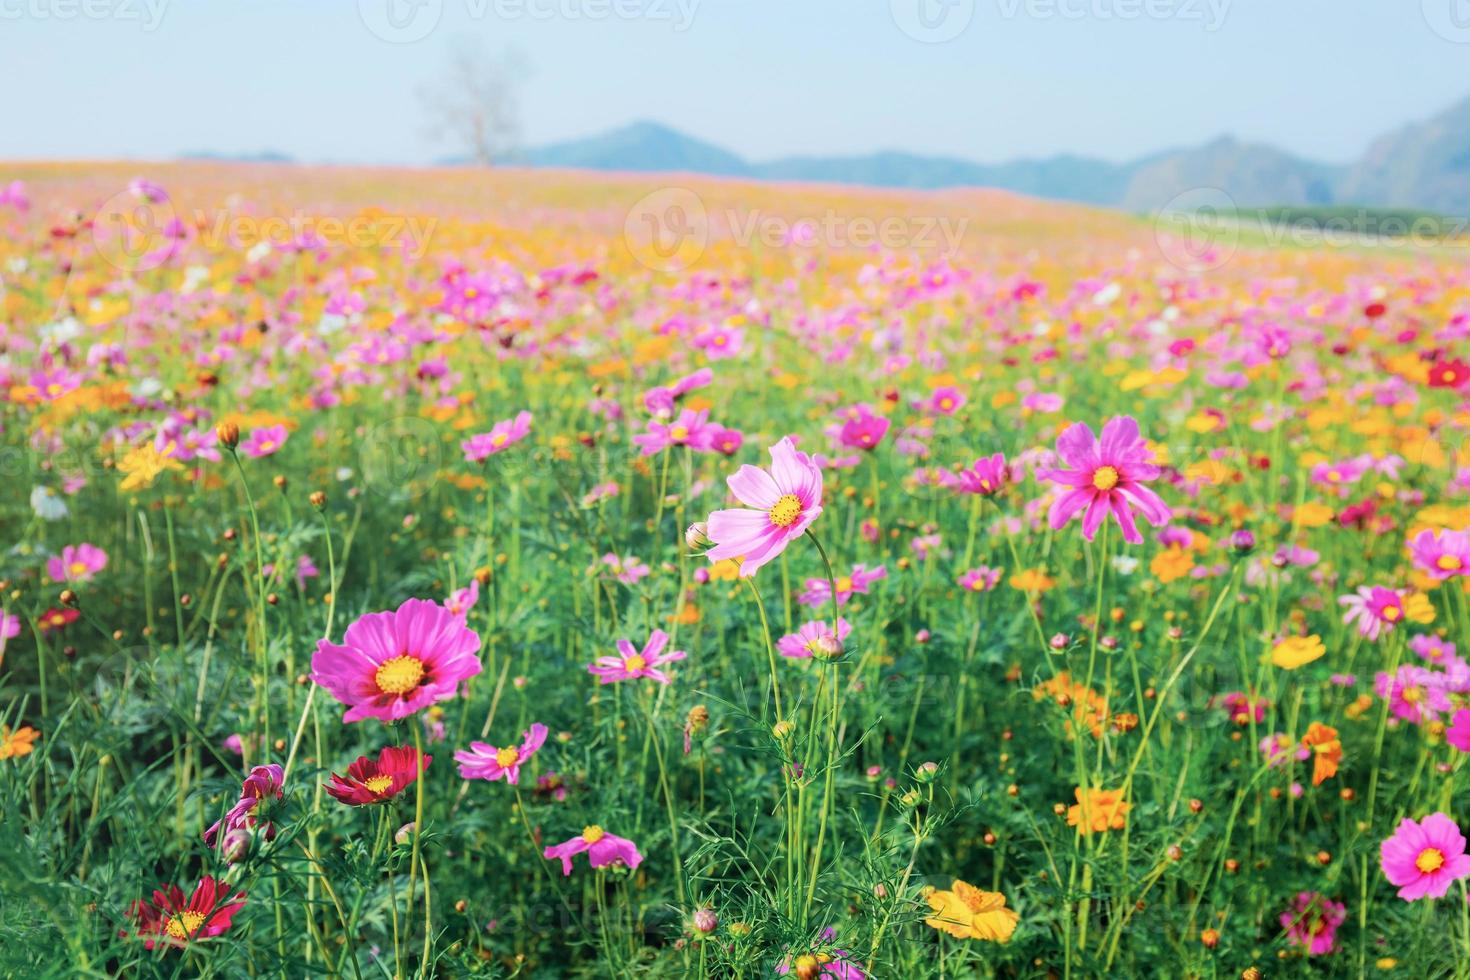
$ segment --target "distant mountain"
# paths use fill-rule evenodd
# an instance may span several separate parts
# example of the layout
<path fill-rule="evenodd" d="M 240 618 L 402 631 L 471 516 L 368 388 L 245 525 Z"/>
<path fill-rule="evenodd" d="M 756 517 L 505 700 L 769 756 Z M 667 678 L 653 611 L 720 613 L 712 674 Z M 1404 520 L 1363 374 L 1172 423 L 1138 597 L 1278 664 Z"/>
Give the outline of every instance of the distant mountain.
<path fill-rule="evenodd" d="M 1184 192 L 1200 188 L 1218 188 L 1226 191 L 1239 205 L 1325 205 L 1334 202 L 1334 187 L 1345 169 L 1303 160 L 1268 146 L 1244 143 L 1227 136 L 1196 148 L 1167 153 L 1134 167 L 1120 204 L 1127 210 L 1146 212 L 1157 210 Z"/>
<path fill-rule="evenodd" d="M 754 163 L 726 149 L 657 123 L 641 122 L 592 137 L 528 150 L 519 161 L 528 165 L 605 171 L 698 173 L 717 176 L 918 189 L 991 187 L 1034 196 L 1140 211 L 1156 210 L 1180 193 L 1199 188 L 1223 189 L 1240 207 L 1352 205 L 1414 208 L 1446 214 L 1470 216 L 1470 102 L 1470 98 L 1426 122 L 1409 126 L 1376 140 L 1360 162 L 1341 167 L 1299 158 L 1269 146 L 1223 137 L 1201 146 L 1163 152 L 1122 164 L 1070 155 L 993 164 L 890 150 L 861 156 L 793 157 Z"/>
<path fill-rule="evenodd" d="M 1409 125 L 1376 140 L 1361 159 L 1346 174 L 1338 189 L 1339 199 L 1346 203 L 1426 208 L 1448 214 L 1470 217 L 1470 97 L 1425 122 Z"/>
<path fill-rule="evenodd" d="M 650 122 L 639 122 L 595 137 L 546 146 L 528 151 L 524 159 L 529 165 L 599 170 L 659 172 L 666 171 L 694 172 L 720 176 L 751 176 L 751 167 L 737 155 L 659 124 Z"/>
<path fill-rule="evenodd" d="M 290 156 L 279 152 L 267 150 L 255 153 L 246 153 L 234 154 L 205 151 L 197 151 L 181 154 L 179 159 L 188 160 L 254 163 L 282 163 L 287 164 L 297 162 Z"/>

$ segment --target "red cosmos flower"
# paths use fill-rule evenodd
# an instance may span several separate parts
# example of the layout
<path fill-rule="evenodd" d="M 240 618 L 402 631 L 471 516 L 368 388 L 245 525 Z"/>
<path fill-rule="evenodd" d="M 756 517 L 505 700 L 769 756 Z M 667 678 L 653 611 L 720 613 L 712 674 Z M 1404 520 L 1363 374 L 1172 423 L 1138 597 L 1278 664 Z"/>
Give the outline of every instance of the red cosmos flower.
<path fill-rule="evenodd" d="M 417 750 L 411 746 L 388 746 L 381 749 L 377 761 L 362 755 L 348 767 L 346 778 L 332 773 L 333 785 L 323 785 L 327 792 L 342 803 L 354 806 L 369 805 L 388 801 L 414 782 L 419 772 Z M 433 757 L 425 754 L 422 768 L 427 769 Z"/>
<path fill-rule="evenodd" d="M 1458 358 L 1436 361 L 1430 367 L 1428 373 L 1428 384 L 1433 388 L 1457 389 L 1470 379 L 1470 365 Z"/>
<path fill-rule="evenodd" d="M 75 621 L 79 618 L 80 614 L 78 610 L 71 608 L 61 609 L 49 608 L 38 618 L 38 627 L 41 633 L 45 633 L 61 629 Z"/>
<path fill-rule="evenodd" d="M 145 948 L 150 950 L 160 943 L 178 947 L 222 934 L 230 928 L 233 915 L 244 905 L 245 895 L 243 891 L 227 898 L 220 881 L 205 875 L 185 904 L 182 890 L 175 885 L 153 891 L 152 901 L 136 900 L 131 907 L 131 914 L 137 923 L 136 935 L 145 939 Z"/>

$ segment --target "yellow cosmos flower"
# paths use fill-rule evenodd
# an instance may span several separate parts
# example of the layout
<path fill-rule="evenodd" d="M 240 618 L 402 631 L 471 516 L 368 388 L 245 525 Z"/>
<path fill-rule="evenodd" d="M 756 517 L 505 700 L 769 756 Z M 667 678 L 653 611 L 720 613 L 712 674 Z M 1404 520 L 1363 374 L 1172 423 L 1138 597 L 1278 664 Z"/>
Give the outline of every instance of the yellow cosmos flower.
<path fill-rule="evenodd" d="M 1195 563 L 1192 554 L 1185 548 L 1174 546 L 1158 553 L 1150 562 L 1150 570 L 1161 583 L 1167 584 L 1188 575 Z"/>
<path fill-rule="evenodd" d="M 1047 575 L 1044 567 L 1019 571 L 1008 580 L 1011 587 L 1024 592 L 1044 592 L 1050 589 L 1055 585 L 1055 581 Z"/>
<path fill-rule="evenodd" d="M 1319 636 L 1314 634 L 1306 637 L 1298 636 L 1287 637 L 1277 644 L 1270 653 L 1271 662 L 1276 666 L 1288 670 L 1294 670 L 1325 655 L 1325 646 Z"/>
<path fill-rule="evenodd" d="M 162 453 L 150 442 L 129 450 L 118 464 L 118 469 L 125 475 L 119 487 L 124 491 L 149 488 L 157 477 L 169 470 L 183 470 L 183 465 L 171 458 L 176 448 L 172 442 L 168 443 Z"/>
<path fill-rule="evenodd" d="M 982 891 L 959 879 L 954 879 L 950 890 L 931 890 L 924 896 L 935 914 L 925 920 L 926 924 L 956 938 L 1005 943 L 1010 939 L 1018 923 L 1018 913 L 1006 907 L 1006 899 L 1002 893 Z"/>

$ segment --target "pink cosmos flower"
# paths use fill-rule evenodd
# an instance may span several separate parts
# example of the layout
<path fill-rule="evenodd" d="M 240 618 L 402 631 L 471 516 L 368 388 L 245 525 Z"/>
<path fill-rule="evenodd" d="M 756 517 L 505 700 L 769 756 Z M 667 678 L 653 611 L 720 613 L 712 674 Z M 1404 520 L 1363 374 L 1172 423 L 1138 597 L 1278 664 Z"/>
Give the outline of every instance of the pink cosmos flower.
<path fill-rule="evenodd" d="M 647 424 L 647 431 L 633 436 L 633 442 L 641 447 L 642 456 L 655 455 L 673 446 L 688 446 L 695 451 L 707 451 L 711 449 L 713 436 L 716 428 L 709 423 L 707 410 L 696 411 L 684 408 L 673 422 L 667 424 L 651 418 Z"/>
<path fill-rule="evenodd" d="M 1291 944 L 1303 947 L 1309 956 L 1329 954 L 1336 949 L 1336 931 L 1346 919 L 1346 908 L 1343 903 L 1335 902 L 1318 893 L 1304 891 L 1297 895 L 1290 910 L 1282 913 L 1278 919 Z"/>
<path fill-rule="evenodd" d="M 950 478 L 951 484 L 957 492 L 985 496 L 991 496 L 1001 491 L 1009 481 L 1009 471 L 1004 455 L 1000 453 L 995 453 L 990 456 L 977 459 L 973 465 Z"/>
<path fill-rule="evenodd" d="M 21 628 L 20 616 L 0 611 L 0 657 L 4 653 L 7 641 L 19 635 Z"/>
<path fill-rule="evenodd" d="M 946 416 L 952 416 L 965 405 L 967 400 L 965 396 L 958 388 L 951 386 L 944 386 L 934 390 L 928 402 L 929 409 L 938 414 Z"/>
<path fill-rule="evenodd" d="M 1401 821 L 1394 833 L 1381 843 L 1381 869 L 1391 884 L 1399 887 L 1398 896 L 1407 902 L 1421 898 L 1442 898 L 1454 881 L 1470 876 L 1470 856 L 1465 855 L 1466 839 L 1454 821 L 1444 813 L 1436 812 L 1427 816 L 1420 822 L 1406 818 Z"/>
<path fill-rule="evenodd" d="M 512 419 L 500 421 L 494 424 L 489 432 L 475 435 L 460 444 L 467 462 L 479 462 L 506 449 L 528 436 L 533 416 L 529 411 L 521 411 Z"/>
<path fill-rule="evenodd" d="M 1470 753 L 1470 708 L 1463 708 L 1455 712 L 1445 732 L 1446 741 L 1453 747 L 1461 752 Z"/>
<path fill-rule="evenodd" d="M 595 663 L 588 665 L 588 671 L 599 678 L 600 684 L 608 684 L 625 680 L 649 678 L 664 684 L 670 683 L 670 677 L 658 668 L 665 664 L 681 660 L 687 656 L 686 651 L 663 652 L 669 641 L 669 635 L 660 629 L 654 629 L 642 651 L 637 651 L 629 640 L 619 639 L 616 645 L 620 655 L 599 657 Z"/>
<path fill-rule="evenodd" d="M 708 368 L 703 368 L 666 386 L 655 387 L 644 394 L 644 406 L 651 415 L 662 417 L 672 416 L 677 401 L 690 391 L 709 385 L 713 379 L 713 371 Z"/>
<path fill-rule="evenodd" d="M 90 581 L 99 572 L 105 568 L 108 562 L 108 556 L 104 550 L 88 542 L 73 546 L 69 545 L 63 548 L 60 555 L 51 557 L 47 564 L 47 573 L 53 582 L 62 583 L 78 583 Z"/>
<path fill-rule="evenodd" d="M 248 438 L 240 444 L 240 450 L 252 458 L 263 458 L 274 454 L 282 448 L 289 438 L 289 433 L 284 425 L 275 425 L 264 428 L 252 430 Z"/>
<path fill-rule="evenodd" d="M 1437 531 L 1425 529 L 1409 542 L 1409 547 L 1415 566 L 1432 578 L 1442 581 L 1452 577 L 1470 575 L 1470 533 L 1445 530 Z"/>
<path fill-rule="evenodd" d="M 342 646 L 321 639 L 312 660 L 312 679 L 349 708 L 343 720 L 349 723 L 372 717 L 387 722 L 404 718 L 435 702 L 453 698 L 460 682 L 483 670 L 477 655 L 481 640 L 458 616 L 434 602 L 409 598 L 396 611 L 365 614 L 346 629 Z"/>
<path fill-rule="evenodd" d="M 221 820 L 214 823 L 204 832 L 203 839 L 207 845 L 213 846 L 222 829 L 226 834 L 237 829 L 253 829 L 257 823 L 257 813 L 262 803 L 281 799 L 283 795 L 283 771 L 280 765 L 270 764 L 253 767 L 243 782 L 239 800 L 225 815 Z M 266 823 L 265 835 L 267 840 L 272 839 L 275 831 Z"/>
<path fill-rule="evenodd" d="M 799 627 L 796 633 L 783 636 L 777 641 L 776 648 L 780 654 L 789 658 L 803 659 L 821 655 L 823 645 L 830 645 L 834 638 L 832 630 L 824 621 L 817 620 L 805 623 Z M 839 618 L 835 639 L 837 644 L 830 649 L 840 650 L 843 642 L 851 632 L 851 626 L 845 619 Z"/>
<path fill-rule="evenodd" d="M 748 464 L 726 479 L 733 495 L 750 509 L 738 508 L 715 511 L 707 518 L 708 537 L 716 544 L 706 554 L 712 562 L 730 559 L 739 560 L 741 577 L 752 577 L 760 567 L 780 554 L 790 542 L 804 533 L 822 512 L 823 477 L 821 471 L 806 453 L 797 450 L 788 436 L 771 447 L 772 466 L 769 472 Z"/>
<path fill-rule="evenodd" d="M 839 431 L 838 438 L 840 445 L 849 448 L 871 451 L 879 445 L 888 431 L 891 423 L 886 417 L 873 414 L 863 405 L 860 413 L 844 422 Z"/>
<path fill-rule="evenodd" d="M 466 779 L 481 779 L 492 781 L 503 777 L 509 785 L 517 785 L 521 767 L 544 743 L 548 733 L 546 726 L 535 722 L 523 734 L 523 741 L 519 747 L 510 746 L 498 749 L 484 742 L 472 741 L 470 750 L 455 751 L 454 758 L 459 764 L 459 774 Z"/>
<path fill-rule="evenodd" d="M 1390 711 L 1398 718 L 1422 725 L 1436 720 L 1440 713 L 1450 711 L 1452 706 L 1444 686 L 1444 675 L 1410 664 L 1399 666 L 1397 673 L 1378 672 L 1375 676 L 1375 691 L 1378 696 L 1390 700 Z"/>
<path fill-rule="evenodd" d="M 1135 524 L 1133 508 L 1137 508 L 1153 526 L 1163 526 L 1171 518 L 1171 511 L 1160 497 L 1142 484 L 1157 478 L 1161 474 L 1133 418 L 1120 416 L 1108 420 L 1099 440 L 1085 423 L 1073 424 L 1057 439 L 1056 448 L 1058 454 L 1072 469 L 1039 469 L 1037 476 L 1068 488 L 1052 503 L 1049 513 L 1050 527 L 1059 529 L 1084 508 L 1083 535 L 1090 542 L 1110 510 L 1123 531 L 1125 540 L 1139 544 L 1143 539 Z"/>
<path fill-rule="evenodd" d="M 610 553 L 603 556 L 601 560 L 608 568 L 616 579 L 623 584 L 632 585 L 650 574 L 651 570 L 648 565 L 635 556 L 627 556 L 620 558 L 615 554 Z"/>
<path fill-rule="evenodd" d="M 968 570 L 958 578 L 958 584 L 967 591 L 978 592 L 988 591 L 996 587 L 1002 574 L 1001 570 L 982 565 L 977 568 Z"/>
<path fill-rule="evenodd" d="M 856 564 L 850 575 L 837 577 L 835 583 L 838 607 L 845 605 L 854 594 L 868 594 L 870 585 L 887 577 L 886 566 L 880 566 L 870 571 L 862 564 Z M 817 606 L 829 602 L 834 583 L 825 578 L 814 578 L 806 579 L 806 589 L 798 598 L 800 605 Z"/>
<path fill-rule="evenodd" d="M 743 446 L 744 436 L 741 431 L 714 424 L 710 425 L 710 448 L 724 456 L 733 456 Z"/>
<path fill-rule="evenodd" d="M 462 623 L 467 621 L 468 613 L 477 603 L 480 591 L 478 579 L 471 578 L 469 586 L 455 590 L 445 601 L 444 605 L 447 610 L 458 618 Z"/>
<path fill-rule="evenodd" d="M 625 866 L 630 870 L 637 869 L 643 858 L 632 841 L 609 833 L 594 824 L 583 828 L 582 833 L 560 844 L 548 847 L 543 852 L 545 859 L 561 859 L 564 876 L 571 875 L 573 855 L 588 852 L 590 866 L 594 869 L 609 866 Z"/>
<path fill-rule="evenodd" d="M 1356 621 L 1360 635 L 1375 642 L 1383 632 L 1391 631 L 1404 617 L 1403 599 L 1399 592 L 1382 586 L 1360 586 L 1355 594 L 1339 597 L 1339 604 L 1347 608 L 1342 621 L 1350 625 Z"/>

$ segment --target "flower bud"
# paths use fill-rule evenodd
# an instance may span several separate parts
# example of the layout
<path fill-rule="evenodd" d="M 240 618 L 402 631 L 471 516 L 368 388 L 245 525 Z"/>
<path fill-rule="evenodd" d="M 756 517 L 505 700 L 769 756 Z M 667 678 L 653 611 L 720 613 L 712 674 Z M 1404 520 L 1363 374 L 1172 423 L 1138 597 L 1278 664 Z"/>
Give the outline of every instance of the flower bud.
<path fill-rule="evenodd" d="M 394 834 L 394 839 L 395 843 L 402 846 L 411 843 L 415 829 L 415 823 L 411 821 L 404 824 L 397 829 Z"/>
<path fill-rule="evenodd" d="M 322 491 L 318 490 L 311 493 L 309 497 L 309 502 L 312 507 L 318 510 L 324 509 L 326 502 L 326 494 Z"/>
<path fill-rule="evenodd" d="M 706 548 L 713 544 L 712 540 L 708 537 L 708 531 L 707 524 L 703 522 L 696 522 L 687 528 L 685 534 L 685 541 L 689 548 L 696 551 Z"/>
<path fill-rule="evenodd" d="M 918 766 L 915 772 L 915 776 L 918 781 L 922 783 L 927 783 L 932 781 L 939 772 L 939 768 L 936 762 L 928 761 Z"/>
<path fill-rule="evenodd" d="M 248 855 L 252 844 L 252 836 L 246 828 L 238 827 L 227 832 L 222 839 L 221 850 L 225 861 L 230 864 L 238 863 Z"/>
<path fill-rule="evenodd" d="M 708 907 L 696 910 L 692 918 L 692 925 L 694 930 L 702 934 L 708 934 L 713 932 L 718 928 L 719 920 L 715 912 Z"/>
<path fill-rule="evenodd" d="M 1220 935 L 1218 931 L 1212 928 L 1205 928 L 1200 935 L 1200 941 L 1206 948 L 1213 949 L 1218 945 L 1220 939 Z"/>
<path fill-rule="evenodd" d="M 216 427 L 216 434 L 219 444 L 233 452 L 238 445 L 240 437 L 240 430 L 238 424 L 231 422 L 221 422 Z"/>

